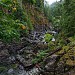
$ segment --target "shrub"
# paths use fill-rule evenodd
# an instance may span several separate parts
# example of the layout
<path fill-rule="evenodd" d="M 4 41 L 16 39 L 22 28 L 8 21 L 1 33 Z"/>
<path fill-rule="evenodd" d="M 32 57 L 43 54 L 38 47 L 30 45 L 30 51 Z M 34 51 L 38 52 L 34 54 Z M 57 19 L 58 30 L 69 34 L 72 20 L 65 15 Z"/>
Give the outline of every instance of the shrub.
<path fill-rule="evenodd" d="M 46 49 L 46 51 L 41 51 L 43 50 L 39 51 L 35 58 L 32 60 L 32 64 L 33 62 L 34 64 L 42 61 L 44 57 L 48 54 Z"/>
<path fill-rule="evenodd" d="M 19 30 L 19 26 L 14 20 L 7 17 L 6 18 L 2 18 L 0 21 L 0 39 L 2 39 L 4 41 L 9 42 L 13 40 L 11 39 L 15 39 L 18 40 L 20 36 Z"/>
<path fill-rule="evenodd" d="M 46 33 L 44 37 L 44 39 L 46 42 L 50 42 L 51 41 L 53 36 L 51 34 L 47 33 Z"/>
<path fill-rule="evenodd" d="M 1 0 L 0 3 L 0 7 L 1 5 L 0 10 L 1 8 L 0 13 L 0 39 L 5 42 L 10 42 L 14 40 L 15 38 L 16 41 L 19 40 L 20 36 L 23 35 L 23 36 L 28 33 L 28 31 L 33 29 L 33 27 L 29 17 L 27 13 L 19 6 L 18 2 L 15 2 L 11 0 Z M 9 12 L 10 11 L 12 12 Z"/>

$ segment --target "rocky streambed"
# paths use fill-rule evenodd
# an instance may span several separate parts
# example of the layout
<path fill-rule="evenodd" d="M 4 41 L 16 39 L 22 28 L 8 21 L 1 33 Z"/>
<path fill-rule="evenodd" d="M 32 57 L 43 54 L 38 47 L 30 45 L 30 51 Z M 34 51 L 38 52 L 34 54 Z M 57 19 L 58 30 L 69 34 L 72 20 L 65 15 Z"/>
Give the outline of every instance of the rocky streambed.
<path fill-rule="evenodd" d="M 67 72 L 71 69 L 74 69 L 74 66 L 65 65 L 65 59 L 62 60 L 64 61 L 60 61 L 60 58 L 66 53 L 62 52 L 59 54 L 56 53 L 58 52 L 63 49 L 60 47 L 54 50 L 55 51 L 48 52 L 47 56 L 42 59 L 41 58 L 42 62 L 42 63 L 40 63 L 41 61 L 40 61 L 37 63 L 33 63 L 34 56 L 35 58 L 40 50 L 45 51 L 47 48 L 48 50 L 48 45 L 44 40 L 43 42 L 44 34 L 48 32 L 40 31 L 42 32 L 34 31 L 30 33 L 28 37 L 22 37 L 20 41 L 21 42 L 16 43 L 18 42 L 15 42 L 15 41 L 9 44 L 4 44 L 4 43 L 0 41 L 0 75 L 72 75 Z M 72 72 L 74 75 L 74 70 L 69 73 L 71 73 Z M 50 32 L 47 33 L 54 33 L 50 31 Z"/>
<path fill-rule="evenodd" d="M 40 46 L 44 46 L 42 40 L 45 33 L 43 32 L 38 32 L 34 31 L 30 33 L 28 37 L 22 37 L 20 41 L 21 42 L 16 43 L 18 42 L 13 41 L 12 43 L 8 44 L 4 44 L 4 43 L 0 41 L 0 75 L 39 75 L 40 72 L 38 67 L 36 67 L 36 64 L 33 64 L 32 61 L 34 57 L 34 55 L 35 57 L 39 49 L 43 49 L 45 48 Z"/>

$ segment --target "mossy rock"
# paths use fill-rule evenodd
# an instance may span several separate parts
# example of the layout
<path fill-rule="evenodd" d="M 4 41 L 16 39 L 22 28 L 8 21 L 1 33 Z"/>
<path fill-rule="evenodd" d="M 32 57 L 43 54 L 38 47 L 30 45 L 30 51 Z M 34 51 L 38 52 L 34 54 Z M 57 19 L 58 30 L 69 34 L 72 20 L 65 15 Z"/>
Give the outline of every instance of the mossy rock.
<path fill-rule="evenodd" d="M 63 56 L 65 59 L 70 59 L 69 55 L 68 54 L 68 53 Z"/>
<path fill-rule="evenodd" d="M 70 37 L 68 38 L 71 42 L 75 41 L 75 38 L 74 37 Z"/>
<path fill-rule="evenodd" d="M 68 52 L 70 47 L 68 46 L 64 46 L 61 48 L 63 49 L 58 52 L 57 53 L 57 54 L 61 54 L 65 52 L 67 53 Z"/>
<path fill-rule="evenodd" d="M 63 60 L 64 62 L 64 59 L 66 63 L 64 63 L 71 66 L 75 66 L 75 60 L 73 59 L 75 55 L 74 56 L 75 53 L 71 51 L 74 51 L 71 49 L 67 51 L 66 54 L 63 55 L 63 58 L 62 56 L 60 60 L 62 61 Z M 63 53 L 63 50 L 62 51 Z"/>
<path fill-rule="evenodd" d="M 75 59 L 74 61 L 70 59 L 69 58 L 66 62 L 66 64 L 71 66 L 75 66 Z"/>
<path fill-rule="evenodd" d="M 63 46 L 63 49 L 62 47 L 63 51 L 67 52 L 68 51 L 70 47 L 68 46 Z"/>
<path fill-rule="evenodd" d="M 60 50 L 60 51 L 56 53 L 58 55 L 64 52 L 64 50 Z"/>

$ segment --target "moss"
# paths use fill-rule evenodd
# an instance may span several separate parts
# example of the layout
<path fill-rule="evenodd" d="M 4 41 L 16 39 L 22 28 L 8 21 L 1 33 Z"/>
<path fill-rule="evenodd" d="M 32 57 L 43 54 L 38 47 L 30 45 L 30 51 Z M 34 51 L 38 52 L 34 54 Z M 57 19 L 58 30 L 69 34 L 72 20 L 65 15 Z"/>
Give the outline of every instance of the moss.
<path fill-rule="evenodd" d="M 75 47 L 72 47 L 71 50 L 69 46 L 64 46 L 62 50 L 59 52 L 57 53 L 60 54 L 65 51 L 63 50 L 65 50 L 66 54 L 64 54 L 62 58 L 59 60 L 63 60 L 64 61 L 65 59 L 66 64 L 71 66 L 75 66 L 75 60 L 74 59 L 75 53 L 74 49 L 75 51 Z"/>
<path fill-rule="evenodd" d="M 62 50 L 63 48 L 63 51 L 67 52 L 69 50 L 69 46 L 63 46 Z"/>
<path fill-rule="evenodd" d="M 64 50 L 60 50 L 60 51 L 56 53 L 58 55 L 64 52 Z"/>
<path fill-rule="evenodd" d="M 74 61 L 70 59 L 69 58 L 66 62 L 66 64 L 71 66 L 75 66 L 75 61 Z"/>
<path fill-rule="evenodd" d="M 69 57 L 68 53 L 63 56 L 65 59 L 69 59 Z"/>
<path fill-rule="evenodd" d="M 74 37 L 69 37 L 69 39 L 71 42 L 75 41 Z"/>

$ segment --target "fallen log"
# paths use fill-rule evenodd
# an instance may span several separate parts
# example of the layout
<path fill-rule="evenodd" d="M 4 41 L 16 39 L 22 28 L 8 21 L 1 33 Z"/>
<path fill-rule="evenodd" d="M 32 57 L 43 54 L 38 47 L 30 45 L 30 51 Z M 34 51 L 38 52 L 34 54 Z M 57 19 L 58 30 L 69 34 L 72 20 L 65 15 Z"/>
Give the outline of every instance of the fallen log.
<path fill-rule="evenodd" d="M 61 47 L 57 48 L 58 49 L 51 51 L 53 52 L 49 52 L 49 53 L 46 57 L 50 56 L 55 53 L 61 50 L 63 48 Z"/>

